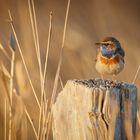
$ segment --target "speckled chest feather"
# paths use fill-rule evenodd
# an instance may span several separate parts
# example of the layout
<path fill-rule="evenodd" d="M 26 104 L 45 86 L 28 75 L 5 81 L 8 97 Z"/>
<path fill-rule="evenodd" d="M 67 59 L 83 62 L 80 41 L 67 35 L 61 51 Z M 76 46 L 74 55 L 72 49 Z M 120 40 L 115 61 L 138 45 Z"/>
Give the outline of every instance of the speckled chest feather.
<path fill-rule="evenodd" d="M 97 56 L 96 65 L 96 67 L 95 65 L 97 71 L 101 74 L 105 74 L 114 75 L 118 74 L 119 72 L 123 70 L 124 66 L 124 61 L 123 59 L 119 54 L 111 58 L 107 58 L 101 55 L 103 54 L 99 53 Z"/>

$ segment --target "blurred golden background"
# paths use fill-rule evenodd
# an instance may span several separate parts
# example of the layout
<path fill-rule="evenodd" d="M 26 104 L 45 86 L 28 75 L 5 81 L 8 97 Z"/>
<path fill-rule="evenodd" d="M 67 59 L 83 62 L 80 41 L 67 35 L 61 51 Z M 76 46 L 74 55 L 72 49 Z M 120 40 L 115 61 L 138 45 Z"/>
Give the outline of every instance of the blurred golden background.
<path fill-rule="evenodd" d="M 99 41 L 106 36 L 113 36 L 117 38 L 120 42 L 126 53 L 125 60 L 125 68 L 120 74 L 115 77 L 115 79 L 126 82 L 131 83 L 134 77 L 140 63 L 140 45 L 140 34 L 139 30 L 140 24 L 140 1 L 138 0 L 77 0 L 71 0 L 69 15 L 68 20 L 62 65 L 60 73 L 64 85 L 68 79 L 88 79 L 95 78 L 100 76 L 96 71 L 94 67 L 95 63 L 96 52 L 97 46 L 96 48 L 95 42 Z M 0 0 L 0 40 L 4 47 L 7 47 L 9 40 L 9 36 L 12 31 L 9 22 L 8 9 L 10 9 L 15 27 L 18 39 L 24 55 L 34 87 L 40 96 L 40 88 L 39 73 L 38 64 L 35 51 L 32 31 L 29 13 L 29 8 L 27 0 Z M 59 57 L 62 40 L 63 29 L 66 9 L 67 4 L 67 0 L 34 0 L 35 5 L 35 9 L 37 17 L 37 22 L 39 33 L 39 38 L 41 50 L 42 66 L 44 67 L 47 43 L 49 24 L 49 14 L 51 10 L 53 14 L 52 29 L 52 36 L 49 55 L 47 73 L 47 77 L 45 85 L 47 96 L 49 98 L 51 94 L 52 90 Z M 17 48 L 16 50 L 15 75 L 15 87 L 21 96 L 29 111 L 32 117 L 32 118 L 35 123 L 37 118 L 35 117 L 37 106 L 34 99 L 21 59 Z M 2 53 L 0 53 L 0 57 L 5 66 L 10 70 L 10 63 Z M 135 82 L 139 88 L 140 83 L 140 75 Z M 105 78 L 112 78 L 109 76 L 105 76 Z M 61 89 L 59 86 L 58 93 Z M 33 138 L 30 134 L 30 139 Z"/>
<path fill-rule="evenodd" d="M 94 43 L 100 40 L 106 36 L 114 36 L 120 41 L 122 46 L 125 50 L 126 54 L 125 61 L 126 63 L 124 71 L 117 76 L 116 78 L 124 81 L 131 82 L 140 62 L 139 55 L 139 48 L 140 33 L 138 29 L 140 22 L 139 12 L 140 8 L 138 0 L 130 1 L 132 0 L 109 0 L 105 1 L 97 0 L 90 0 L 86 1 L 82 0 L 75 0 L 71 2 L 66 35 L 65 48 L 61 73 L 64 81 L 75 78 L 92 78 L 100 76 L 96 72 L 94 68 L 94 60 L 96 53 L 96 47 Z M 37 16 L 37 20 L 39 31 L 39 37 L 40 41 L 41 51 L 42 60 L 44 60 L 45 52 L 47 41 L 49 21 L 49 14 L 51 10 L 53 13 L 53 31 L 52 35 L 51 48 L 49 58 L 49 65 L 48 76 L 53 79 L 56 70 L 59 52 L 61 45 L 65 14 L 67 2 L 66 0 L 47 0 L 49 1 L 41 0 L 35 0 L 35 7 Z M 29 17 L 28 2 L 27 0 L 1 0 L 0 17 L 0 36 L 1 40 L 7 41 L 9 37 L 9 33 L 11 31 L 9 23 L 5 21 L 9 18 L 7 10 L 10 9 L 13 17 L 13 20 L 16 26 L 16 31 L 22 48 L 26 56 L 27 62 L 30 63 L 30 66 L 35 65 L 36 61 L 34 60 L 35 54 L 33 43 L 33 38 L 32 34 L 30 21 Z M 35 71 L 33 67 L 33 72 Z"/>

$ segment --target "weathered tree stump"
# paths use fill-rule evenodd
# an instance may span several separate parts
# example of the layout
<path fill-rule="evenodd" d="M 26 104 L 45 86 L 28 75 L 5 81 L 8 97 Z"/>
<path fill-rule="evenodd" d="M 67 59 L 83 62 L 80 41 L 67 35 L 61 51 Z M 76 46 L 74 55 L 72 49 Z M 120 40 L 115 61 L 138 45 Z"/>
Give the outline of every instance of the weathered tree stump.
<path fill-rule="evenodd" d="M 69 80 L 63 90 L 59 94 L 55 103 L 53 106 L 53 136 L 54 140 L 135 140 L 136 124 L 137 100 L 137 89 L 135 85 L 115 81 L 96 79 L 94 80 Z"/>

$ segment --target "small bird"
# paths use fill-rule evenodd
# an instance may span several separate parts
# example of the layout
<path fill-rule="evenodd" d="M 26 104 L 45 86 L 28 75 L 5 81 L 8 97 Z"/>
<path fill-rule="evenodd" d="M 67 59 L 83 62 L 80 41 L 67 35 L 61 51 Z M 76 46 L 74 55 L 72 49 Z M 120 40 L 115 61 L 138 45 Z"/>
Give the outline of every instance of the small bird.
<path fill-rule="evenodd" d="M 99 46 L 99 48 L 97 52 L 96 62 L 96 66 L 95 66 L 98 73 L 100 73 L 103 80 L 103 75 L 116 75 L 122 71 L 124 67 L 124 62 L 125 64 L 124 59 L 125 53 L 122 47 L 121 46 L 120 42 L 115 38 L 113 37 L 105 37 L 102 42 L 100 42 L 95 44 Z"/>

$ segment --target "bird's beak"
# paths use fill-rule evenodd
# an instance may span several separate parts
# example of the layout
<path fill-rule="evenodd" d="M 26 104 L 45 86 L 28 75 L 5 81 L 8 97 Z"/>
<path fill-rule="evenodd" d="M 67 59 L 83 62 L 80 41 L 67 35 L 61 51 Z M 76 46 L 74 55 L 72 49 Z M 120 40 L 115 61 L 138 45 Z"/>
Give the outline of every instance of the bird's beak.
<path fill-rule="evenodd" d="M 98 42 L 94 44 L 99 45 L 109 45 L 110 43 L 110 45 L 114 43 L 108 42 Z"/>
<path fill-rule="evenodd" d="M 108 43 L 104 42 L 99 42 L 95 43 L 95 45 L 106 45 Z"/>
<path fill-rule="evenodd" d="M 101 43 L 95 43 L 95 45 L 101 45 Z"/>

